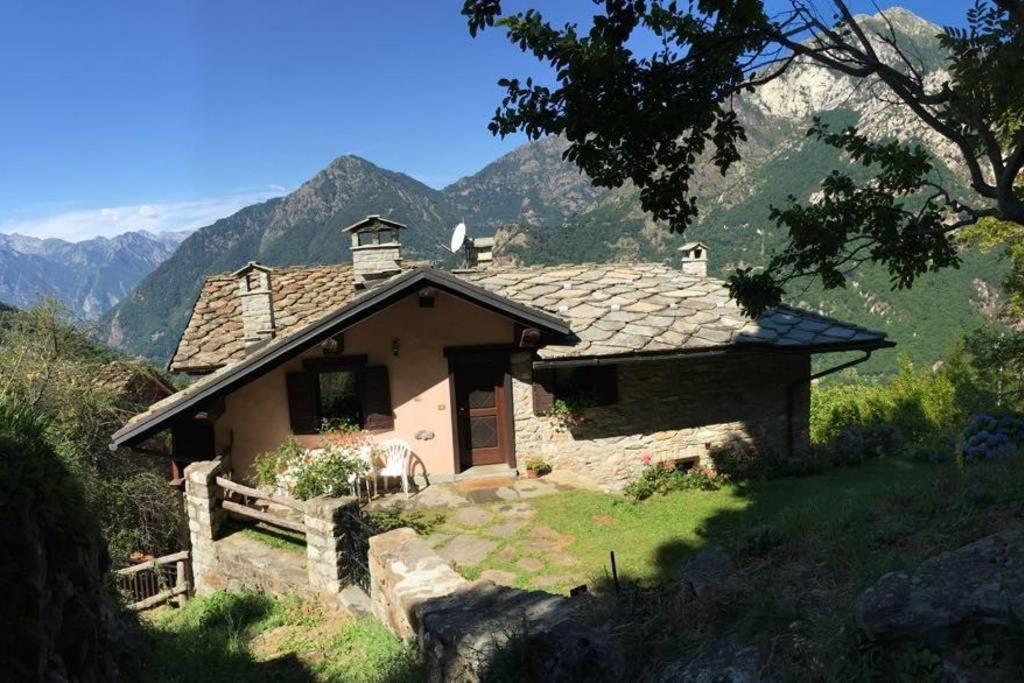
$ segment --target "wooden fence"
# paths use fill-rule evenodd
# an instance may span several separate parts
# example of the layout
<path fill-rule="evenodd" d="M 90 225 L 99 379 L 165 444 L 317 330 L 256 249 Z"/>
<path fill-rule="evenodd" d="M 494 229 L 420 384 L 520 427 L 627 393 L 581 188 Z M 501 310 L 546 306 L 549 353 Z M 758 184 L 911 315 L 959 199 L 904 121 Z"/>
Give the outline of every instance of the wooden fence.
<path fill-rule="evenodd" d="M 160 605 L 178 596 L 186 600 L 191 587 L 188 576 L 189 550 L 184 550 L 179 552 L 150 560 L 128 567 L 120 569 L 115 572 L 119 589 L 131 602 L 128 606 L 130 610 L 139 611 Z"/>
<path fill-rule="evenodd" d="M 216 483 L 224 489 L 226 494 L 222 504 L 223 509 L 231 514 L 256 520 L 297 532 L 305 534 L 307 530 L 304 523 L 265 511 L 249 504 L 248 499 L 263 500 L 277 504 L 304 514 L 305 509 L 301 501 L 285 497 L 271 495 L 257 489 L 249 487 L 222 477 L 216 477 Z M 232 493 L 242 496 L 243 502 L 236 502 L 227 498 Z"/>

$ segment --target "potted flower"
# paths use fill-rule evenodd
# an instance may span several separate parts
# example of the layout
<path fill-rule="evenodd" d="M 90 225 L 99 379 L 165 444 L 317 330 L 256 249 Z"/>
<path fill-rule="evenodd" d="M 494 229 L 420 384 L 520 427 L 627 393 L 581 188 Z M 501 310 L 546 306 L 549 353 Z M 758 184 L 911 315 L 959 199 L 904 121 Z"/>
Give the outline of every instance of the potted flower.
<path fill-rule="evenodd" d="M 525 464 L 528 478 L 538 478 L 551 472 L 553 468 L 539 456 L 532 456 L 527 459 Z"/>

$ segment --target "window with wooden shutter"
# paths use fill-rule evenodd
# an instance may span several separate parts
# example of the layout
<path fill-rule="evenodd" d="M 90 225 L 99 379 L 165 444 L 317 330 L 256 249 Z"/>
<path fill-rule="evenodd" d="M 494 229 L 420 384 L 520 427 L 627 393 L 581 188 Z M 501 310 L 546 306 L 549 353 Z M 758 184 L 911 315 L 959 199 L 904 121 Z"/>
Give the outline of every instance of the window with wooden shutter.
<path fill-rule="evenodd" d="M 554 407 L 554 395 L 553 390 L 554 372 L 549 369 L 535 369 L 533 373 L 533 404 L 534 414 L 539 416 L 550 414 Z"/>
<path fill-rule="evenodd" d="M 391 403 L 388 368 L 384 366 L 370 366 L 363 368 L 361 385 L 362 393 L 363 426 L 369 430 L 388 430 L 393 428 L 394 422 Z"/>
<path fill-rule="evenodd" d="M 304 372 L 287 373 L 286 378 L 288 405 L 291 429 L 294 434 L 311 434 L 316 433 L 319 425 L 318 396 L 316 381 L 317 377 L 316 373 Z"/>

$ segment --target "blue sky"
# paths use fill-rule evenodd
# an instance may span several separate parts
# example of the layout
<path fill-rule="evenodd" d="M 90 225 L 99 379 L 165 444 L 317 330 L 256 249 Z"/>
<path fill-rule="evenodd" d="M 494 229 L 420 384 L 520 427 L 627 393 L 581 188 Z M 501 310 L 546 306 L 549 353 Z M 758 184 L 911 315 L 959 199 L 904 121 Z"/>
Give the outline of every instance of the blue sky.
<path fill-rule="evenodd" d="M 523 140 L 493 138 L 485 127 L 500 98 L 499 76 L 542 74 L 537 64 L 493 30 L 471 40 L 459 12 L 461 0 L 362 2 L 343 0 L 50 3 L 10 0 L 0 10 L 0 206 L 0 231 L 76 239 L 140 228 L 157 230 L 199 227 L 255 201 L 288 192 L 341 154 L 358 154 L 385 168 L 403 171 L 436 188 L 476 171 Z M 967 1 L 899 3 L 936 23 L 962 23 Z M 585 19 L 593 7 L 588 0 L 549 2 L 511 2 L 510 7 L 533 5 L 557 21 Z M 855 10 L 874 12 L 873 3 L 854 1 Z"/>

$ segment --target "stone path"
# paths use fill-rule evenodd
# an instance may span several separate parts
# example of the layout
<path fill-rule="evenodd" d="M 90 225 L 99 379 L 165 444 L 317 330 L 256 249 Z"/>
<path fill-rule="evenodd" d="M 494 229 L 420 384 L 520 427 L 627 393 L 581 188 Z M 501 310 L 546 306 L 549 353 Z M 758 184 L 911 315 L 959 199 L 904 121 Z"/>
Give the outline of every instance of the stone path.
<path fill-rule="evenodd" d="M 499 477 L 473 478 L 451 483 L 430 485 L 407 499 L 401 495 L 378 498 L 369 504 L 370 509 L 425 510 L 443 508 L 451 510 L 446 523 L 425 538 L 426 543 L 457 570 L 468 577 L 489 580 L 497 584 L 540 589 L 567 594 L 568 588 L 586 582 L 588 577 L 570 550 L 574 539 L 534 522 L 535 511 L 530 500 L 580 487 L 575 479 L 551 475 L 540 479 Z"/>
<path fill-rule="evenodd" d="M 460 507 L 452 513 L 444 524 L 424 540 L 459 571 L 470 578 L 478 578 L 502 585 L 539 589 L 565 594 L 569 588 L 587 582 L 585 570 L 572 554 L 573 536 L 563 534 L 535 521 L 535 511 L 529 502 L 521 497 L 506 502 L 488 502 Z"/>

